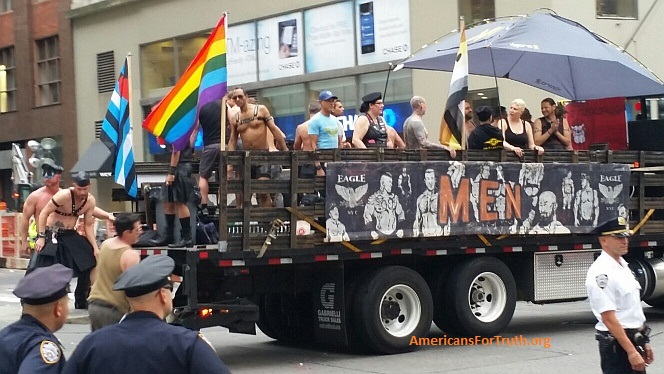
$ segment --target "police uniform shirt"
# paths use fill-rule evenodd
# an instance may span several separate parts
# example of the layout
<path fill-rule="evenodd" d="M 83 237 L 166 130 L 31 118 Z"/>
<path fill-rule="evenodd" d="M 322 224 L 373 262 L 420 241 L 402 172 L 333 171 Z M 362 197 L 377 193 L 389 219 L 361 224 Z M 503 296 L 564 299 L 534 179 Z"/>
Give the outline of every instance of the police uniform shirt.
<path fill-rule="evenodd" d="M 60 373 L 65 364 L 65 360 L 61 344 L 52 332 L 34 317 L 24 314 L 20 320 L 6 327 L 0 331 L 0 374 L 6 374 Z"/>
<path fill-rule="evenodd" d="M 613 310 L 622 327 L 626 329 L 634 329 L 641 328 L 644 324 L 646 319 L 641 305 L 640 292 L 640 285 L 629 268 L 627 262 L 621 257 L 619 263 L 602 250 L 601 254 L 591 266 L 587 274 L 586 285 L 591 308 L 598 321 L 596 329 L 602 331 L 608 331 L 607 327 L 602 321 L 601 313 Z"/>
<path fill-rule="evenodd" d="M 67 374 L 80 373 L 97 373 L 112 374 L 121 373 L 144 374 L 217 373 L 230 373 L 213 349 L 199 333 L 182 327 L 167 324 L 151 312 L 140 311 L 128 314 L 120 323 L 104 327 L 87 336 L 80 342 L 65 366 L 63 373 Z"/>

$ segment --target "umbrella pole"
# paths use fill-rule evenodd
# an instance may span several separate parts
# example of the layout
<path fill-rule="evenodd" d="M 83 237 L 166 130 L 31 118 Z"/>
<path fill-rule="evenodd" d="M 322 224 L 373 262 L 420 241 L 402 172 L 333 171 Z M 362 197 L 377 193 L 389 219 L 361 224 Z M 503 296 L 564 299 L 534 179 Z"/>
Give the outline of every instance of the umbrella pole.
<path fill-rule="evenodd" d="M 386 94 L 388 86 L 390 75 L 391 71 L 393 70 L 393 66 L 391 62 L 390 62 L 388 66 L 387 76 L 384 91 L 382 97 L 382 98 L 384 102 L 386 98 Z"/>
<path fill-rule="evenodd" d="M 493 74 L 496 90 L 497 91 L 498 107 L 500 108 L 501 105 L 500 96 L 496 72 L 494 59 L 493 56 L 492 49 L 489 45 L 489 49 L 491 57 L 492 66 L 493 70 Z M 502 130 L 502 123 L 503 122 L 499 121 L 501 128 Z"/>

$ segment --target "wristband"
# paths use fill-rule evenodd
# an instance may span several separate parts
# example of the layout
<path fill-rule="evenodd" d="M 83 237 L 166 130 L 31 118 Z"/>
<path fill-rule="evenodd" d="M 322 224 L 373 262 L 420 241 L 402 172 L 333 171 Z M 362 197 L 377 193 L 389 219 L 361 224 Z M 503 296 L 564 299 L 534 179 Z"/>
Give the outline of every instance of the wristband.
<path fill-rule="evenodd" d="M 176 173 L 177 167 L 178 166 L 169 166 L 169 170 L 168 174 L 174 175 Z"/>
<path fill-rule="evenodd" d="M 319 164 L 320 165 L 316 165 L 315 168 L 317 170 L 321 170 L 322 168 L 323 167 Z"/>
<path fill-rule="evenodd" d="M 41 232 L 37 234 L 37 238 L 46 238 L 46 236 L 45 232 Z"/>

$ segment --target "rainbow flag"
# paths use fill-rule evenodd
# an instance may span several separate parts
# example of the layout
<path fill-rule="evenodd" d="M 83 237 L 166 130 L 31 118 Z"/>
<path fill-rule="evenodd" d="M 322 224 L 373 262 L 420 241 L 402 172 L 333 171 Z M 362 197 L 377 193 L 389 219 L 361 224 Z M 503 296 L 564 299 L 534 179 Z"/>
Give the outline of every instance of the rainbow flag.
<path fill-rule="evenodd" d="M 223 98 L 227 91 L 226 35 L 227 31 L 226 12 L 224 14 L 206 42 L 172 90 L 168 93 L 144 121 L 142 126 L 157 137 L 161 137 L 177 151 L 185 148 L 197 120 L 199 109 L 206 104 Z"/>

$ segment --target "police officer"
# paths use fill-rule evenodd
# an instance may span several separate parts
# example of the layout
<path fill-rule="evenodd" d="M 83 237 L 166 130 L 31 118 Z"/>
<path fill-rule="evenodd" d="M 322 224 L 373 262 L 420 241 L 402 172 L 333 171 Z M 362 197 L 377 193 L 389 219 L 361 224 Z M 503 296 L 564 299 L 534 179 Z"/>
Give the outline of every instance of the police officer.
<path fill-rule="evenodd" d="M 23 306 L 22 313 L 20 320 L 4 328 L 0 333 L 0 373 L 59 373 L 65 365 L 62 346 L 53 333 L 61 329 L 65 323 L 69 313 L 68 287 L 73 275 L 73 271 L 60 264 L 50 266 L 36 269 L 19 281 L 13 293 L 20 298 Z"/>
<path fill-rule="evenodd" d="M 654 361 L 654 355 L 648 339 L 649 329 L 646 325 L 640 298 L 640 286 L 623 257 L 628 251 L 628 238 L 630 231 L 625 218 L 621 217 L 606 222 L 597 227 L 593 232 L 599 236 L 602 253 L 591 266 L 587 274 L 586 285 L 591 308 L 598 321 L 596 325 L 596 338 L 599 342 L 602 373 L 645 373 L 645 367 Z"/>
<path fill-rule="evenodd" d="M 153 255 L 148 257 L 119 276 L 114 286 L 114 290 L 124 290 L 133 312 L 129 313 L 117 324 L 107 326 L 92 333 L 82 340 L 66 364 L 63 373 L 104 373 L 108 374 L 125 373 L 230 373 L 211 346 L 200 333 L 178 326 L 169 325 L 163 320 L 172 310 L 172 295 L 173 285 L 170 276 L 174 268 L 174 261 L 169 257 L 162 255 Z"/>

